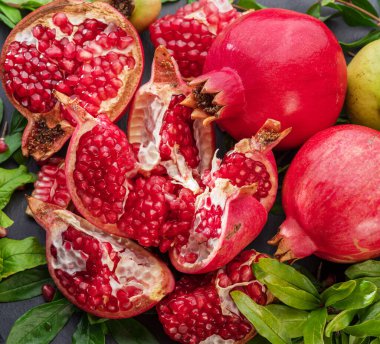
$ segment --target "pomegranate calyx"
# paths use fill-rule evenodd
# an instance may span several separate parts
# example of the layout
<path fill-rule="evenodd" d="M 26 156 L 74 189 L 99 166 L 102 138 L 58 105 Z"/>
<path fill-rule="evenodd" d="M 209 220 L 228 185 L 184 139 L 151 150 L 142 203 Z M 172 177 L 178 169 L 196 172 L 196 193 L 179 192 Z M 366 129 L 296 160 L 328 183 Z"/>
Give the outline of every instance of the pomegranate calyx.
<path fill-rule="evenodd" d="M 218 71 L 213 71 L 203 75 L 193 80 L 189 84 L 192 88 L 192 92 L 181 104 L 194 109 L 192 115 L 192 119 L 201 119 L 204 125 L 208 125 L 214 121 L 234 117 L 242 112 L 245 112 L 246 105 L 245 92 L 240 76 L 231 68 L 225 67 Z"/>

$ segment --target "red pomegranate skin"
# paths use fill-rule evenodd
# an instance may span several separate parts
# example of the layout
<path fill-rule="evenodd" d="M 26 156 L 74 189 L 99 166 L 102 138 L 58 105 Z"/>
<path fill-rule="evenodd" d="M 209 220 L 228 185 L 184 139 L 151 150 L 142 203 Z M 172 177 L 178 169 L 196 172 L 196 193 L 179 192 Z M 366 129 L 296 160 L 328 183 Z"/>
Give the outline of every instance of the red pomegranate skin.
<path fill-rule="evenodd" d="M 287 218 L 281 226 L 277 239 L 281 239 L 279 248 L 290 249 L 293 258 L 300 258 L 313 254 L 330 261 L 347 263 L 360 261 L 380 256 L 380 132 L 369 128 L 356 125 L 340 125 L 325 130 L 312 137 L 299 151 L 292 162 L 284 180 L 283 189 L 283 205 Z"/>
<path fill-rule="evenodd" d="M 217 121 L 220 127 L 225 130 L 236 139 L 252 136 L 263 124 L 268 117 L 280 121 L 283 128 L 292 127 L 292 133 L 279 144 L 278 148 L 287 149 L 299 146 L 314 134 L 334 124 L 342 108 L 347 85 L 346 64 L 343 53 L 336 38 L 324 23 L 308 15 L 288 10 L 271 8 L 252 12 L 239 18 L 218 35 L 211 47 L 205 62 L 203 74 L 229 67 L 236 71 L 242 82 L 246 104 L 239 104 L 244 110 L 231 107 Z M 236 86 L 229 91 L 225 85 L 223 89 L 228 93 L 236 92 Z"/>

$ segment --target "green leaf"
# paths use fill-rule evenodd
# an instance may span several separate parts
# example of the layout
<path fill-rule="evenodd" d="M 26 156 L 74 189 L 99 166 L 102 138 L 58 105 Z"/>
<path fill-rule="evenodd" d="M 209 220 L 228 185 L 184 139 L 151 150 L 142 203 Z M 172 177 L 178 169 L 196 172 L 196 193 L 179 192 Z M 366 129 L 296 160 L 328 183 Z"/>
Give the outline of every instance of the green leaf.
<path fill-rule="evenodd" d="M 4 106 L 3 101 L 0 97 L 0 123 L 2 123 L 4 114 Z"/>
<path fill-rule="evenodd" d="M 167 3 L 172 3 L 180 1 L 178 0 L 161 0 L 161 2 L 162 4 Z M 195 1 L 191 1 L 191 2 L 195 2 L 196 0 Z"/>
<path fill-rule="evenodd" d="M 14 221 L 7 216 L 1 209 L 0 212 L 0 227 L 7 228 L 13 225 Z"/>
<path fill-rule="evenodd" d="M 343 331 L 351 335 L 358 337 L 362 337 L 373 336 L 377 337 L 380 336 L 380 319 L 372 319 L 361 323 L 357 325 L 350 326 L 345 328 Z"/>
<path fill-rule="evenodd" d="M 270 304 L 265 307 L 278 319 L 281 319 L 281 325 L 288 337 L 293 338 L 302 337 L 303 333 L 303 328 L 306 321 L 308 317 L 308 312 L 296 309 L 291 308 L 287 306 L 278 304 Z"/>
<path fill-rule="evenodd" d="M 0 302 L 11 302 L 28 299 L 36 296 L 41 294 L 41 288 L 44 284 L 49 283 L 53 283 L 48 271 L 46 267 L 40 268 L 41 267 L 27 270 L 18 273 L 0 282 Z"/>
<path fill-rule="evenodd" d="M 316 2 L 318 3 L 313 4 L 307 11 L 306 13 L 318 19 L 321 17 L 321 7 L 322 7 L 320 2 Z"/>
<path fill-rule="evenodd" d="M 322 0 L 321 3 L 322 6 L 327 6 L 331 4 L 334 4 L 335 2 L 335 0 Z"/>
<path fill-rule="evenodd" d="M 363 277 L 380 277 L 380 261 L 371 260 L 367 260 L 367 261 L 353 265 L 346 269 L 345 274 L 349 279 L 355 279 Z"/>
<path fill-rule="evenodd" d="M 331 3 L 330 3 L 325 6 L 338 10 L 340 12 L 344 20 L 348 25 L 353 26 L 362 26 L 377 27 L 377 24 L 367 15 L 356 9 L 351 8 L 341 4 Z"/>
<path fill-rule="evenodd" d="M 45 252 L 45 248 L 40 245 L 36 238 L 32 237 L 29 237 L 22 240 L 17 240 L 6 238 L 0 239 L 0 280 L 21 271 L 46 264 Z"/>
<path fill-rule="evenodd" d="M 52 1 L 50 0 L 5 0 L 3 2 L 13 7 L 18 8 L 26 9 L 31 11 L 42 6 L 43 5 L 48 3 Z"/>
<path fill-rule="evenodd" d="M 20 10 L 13 7 L 7 5 L 2 2 L 0 2 L 0 12 L 1 12 L 11 21 L 15 24 L 17 24 L 22 18 Z"/>
<path fill-rule="evenodd" d="M 255 0 L 238 0 L 237 3 L 238 6 L 248 10 L 249 9 L 253 9 L 258 10 L 266 8 L 267 7 L 259 3 Z"/>
<path fill-rule="evenodd" d="M 89 323 L 92 325 L 93 324 L 98 324 L 103 323 L 108 321 L 110 319 L 105 318 L 101 318 L 93 315 L 89 313 L 87 313 Z"/>
<path fill-rule="evenodd" d="M 370 2 L 371 1 L 365 0 L 351 0 L 353 4 L 354 4 L 359 7 L 376 16 L 378 16 L 377 10 L 374 7 Z"/>
<path fill-rule="evenodd" d="M 119 344 L 160 344 L 149 331 L 142 324 L 135 320 L 131 318 L 128 319 L 116 320 L 110 320 L 106 323 L 109 330 L 114 340 Z"/>
<path fill-rule="evenodd" d="M 10 158 L 14 153 L 17 150 L 21 147 L 21 143 L 22 133 L 18 132 L 13 134 L 7 135 L 4 138 L 5 142 L 8 146 L 8 148 L 5 152 L 1 153 L 0 154 L 0 163 L 2 163 Z"/>
<path fill-rule="evenodd" d="M 380 338 L 376 338 L 374 339 L 369 343 L 372 344 L 380 344 Z"/>
<path fill-rule="evenodd" d="M 0 13 L 0 21 L 1 21 L 5 24 L 10 28 L 12 29 L 16 26 L 15 25 L 11 20 L 10 21 L 8 17 L 3 14 Z"/>
<path fill-rule="evenodd" d="M 324 304 L 328 307 L 337 302 L 344 299 L 350 295 L 354 290 L 356 288 L 357 282 L 353 280 L 352 280 L 344 282 L 335 284 L 330 287 L 324 291 L 321 295 L 321 299 Z"/>
<path fill-rule="evenodd" d="M 360 311 L 359 316 L 361 322 L 372 319 L 380 319 L 380 301 L 379 301 L 364 309 Z"/>
<path fill-rule="evenodd" d="M 333 318 L 334 319 L 330 321 L 326 327 L 325 332 L 326 337 L 330 337 L 333 332 L 337 332 L 342 330 L 348 326 L 350 324 L 357 312 L 357 310 L 345 310 L 340 313 Z"/>
<path fill-rule="evenodd" d="M 299 272 L 294 268 L 286 264 L 280 262 L 274 259 L 268 258 L 263 258 L 253 265 L 253 269 L 256 276 L 256 270 L 259 275 L 263 277 L 270 276 L 274 276 L 285 281 L 292 285 L 313 295 L 319 299 L 319 293 L 314 285 L 306 276 Z"/>
<path fill-rule="evenodd" d="M 19 344 L 24 343 L 43 344 L 47 344 L 51 342 L 76 310 L 75 306 L 65 299 L 43 304 L 31 309 L 18 319 L 13 326 L 7 339 L 6 344 Z"/>
<path fill-rule="evenodd" d="M 371 42 L 376 40 L 380 38 L 380 31 L 376 30 L 373 30 L 363 37 L 358 40 L 351 42 L 343 42 L 341 41 L 339 42 L 342 48 L 342 49 L 347 50 L 345 51 L 363 47 Z"/>
<path fill-rule="evenodd" d="M 326 323 L 327 319 L 327 308 L 321 308 L 311 312 L 305 324 L 303 334 L 304 332 L 304 344 L 323 344 L 324 342 L 323 336 Z"/>
<path fill-rule="evenodd" d="M 267 339 L 274 344 L 283 344 L 287 343 L 290 344 L 291 342 L 290 338 L 284 333 L 284 330 L 281 326 L 281 319 L 277 319 L 273 313 L 267 308 L 263 306 L 257 304 L 248 296 L 246 294 L 239 291 L 232 291 L 230 294 L 232 298 L 237 306 L 240 312 L 252 323 L 256 330 L 259 334 Z"/>
<path fill-rule="evenodd" d="M 82 316 L 80 321 L 74 334 L 73 333 L 73 337 L 72 344 L 105 344 L 105 335 L 102 328 L 101 324 L 90 324 L 86 314 L 84 313 Z"/>
<path fill-rule="evenodd" d="M 10 134 L 13 134 L 19 132 L 23 132 L 27 124 L 27 120 L 26 119 L 21 113 L 16 110 L 13 113 L 11 121 L 10 130 Z"/>
<path fill-rule="evenodd" d="M 263 337 L 259 335 L 255 335 L 255 337 L 247 342 L 247 344 L 270 344 L 270 342 L 266 339 Z"/>
<path fill-rule="evenodd" d="M 357 284 L 353 292 L 346 298 L 332 304 L 330 305 L 336 309 L 344 310 L 355 309 L 361 309 L 367 307 L 373 303 L 376 297 L 377 289 L 376 285 L 369 281 L 363 280 Z"/>
<path fill-rule="evenodd" d="M 13 153 L 12 157 L 15 162 L 19 165 L 25 165 L 27 161 L 27 158 L 23 156 L 21 148 L 19 148 Z"/>

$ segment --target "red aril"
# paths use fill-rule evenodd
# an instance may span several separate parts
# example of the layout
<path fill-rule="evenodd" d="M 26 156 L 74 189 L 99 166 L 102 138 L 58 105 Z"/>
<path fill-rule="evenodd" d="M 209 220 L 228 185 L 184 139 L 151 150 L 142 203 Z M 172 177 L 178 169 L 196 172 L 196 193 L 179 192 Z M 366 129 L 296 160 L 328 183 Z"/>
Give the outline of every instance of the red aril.
<path fill-rule="evenodd" d="M 187 235 L 180 235 L 175 242 L 170 252 L 171 262 L 177 270 L 187 273 L 203 273 L 215 270 L 226 264 L 230 261 L 260 233 L 267 219 L 267 214 L 274 202 L 278 186 L 277 171 L 271 150 L 275 146 L 289 133 L 290 129 L 281 132 L 279 122 L 268 120 L 252 139 L 245 139 L 236 144 L 234 149 L 226 154 L 222 161 L 215 159 L 212 170 L 205 177 L 206 189 L 202 194 L 198 195 L 195 201 L 195 213 L 191 227 Z"/>
<path fill-rule="evenodd" d="M 176 289 L 158 304 L 157 309 L 159 319 L 163 326 L 165 331 L 170 338 L 181 343 L 189 343 L 193 344 L 204 343 L 245 343 L 255 335 L 255 330 L 238 310 L 229 294 L 234 290 L 239 290 L 246 293 L 257 303 L 263 305 L 272 302 L 273 298 L 265 286 L 256 281 L 250 265 L 266 255 L 260 254 L 253 250 L 244 251 L 225 267 L 213 273 L 207 275 L 191 276 L 185 276 L 177 282 Z"/>
<path fill-rule="evenodd" d="M 51 302 L 54 298 L 56 291 L 54 287 L 50 284 L 44 284 L 41 288 L 42 295 L 46 303 L 47 302 Z"/>
<path fill-rule="evenodd" d="M 188 78 L 199 76 L 202 72 L 203 65 L 209 49 L 216 36 L 240 15 L 232 6 L 228 0 L 200 0 L 188 4 L 181 8 L 174 14 L 167 15 L 154 22 L 150 27 L 150 37 L 155 47 L 161 45 L 165 46 L 176 60 L 179 66 L 179 69 L 183 77 Z"/>
<path fill-rule="evenodd" d="M 111 6 L 102 2 L 93 3 L 56 1 L 42 7 L 25 17 L 12 31 L 4 44 L 1 59 L 3 85 L 13 105 L 28 119 L 29 123 L 23 137 L 23 155 L 31 155 L 38 160 L 45 159 L 59 149 L 68 138 L 72 130 L 71 125 L 76 122 L 61 109 L 54 95 L 54 90 L 78 98 L 81 105 L 94 117 L 103 112 L 113 121 L 121 116 L 139 84 L 143 66 L 143 55 L 139 36 L 128 20 Z"/>
<path fill-rule="evenodd" d="M 152 307 L 174 288 L 174 280 L 167 266 L 150 253 L 131 241 L 113 236 L 107 235 L 85 220 L 69 212 L 54 205 L 48 204 L 33 198 L 29 198 L 28 203 L 35 219 L 47 231 L 46 250 L 49 272 L 58 288 L 68 300 L 83 310 L 100 317 L 111 318 L 125 318 L 137 315 Z"/>
<path fill-rule="evenodd" d="M 380 133 L 375 130 L 356 125 L 342 125 L 327 129 L 315 135 L 305 143 L 293 160 L 286 174 L 283 186 L 283 205 L 286 215 L 286 219 L 280 227 L 280 231 L 270 243 L 279 245 L 276 255 L 282 260 L 291 260 L 308 256 L 314 254 L 324 259 L 336 262 L 349 263 L 360 261 L 380 256 Z"/>
<path fill-rule="evenodd" d="M 334 124 L 342 108 L 346 89 L 346 64 L 342 50 L 336 38 L 323 22 L 311 16 L 287 10 L 271 8 L 248 13 L 237 19 L 218 35 L 207 54 L 202 75 L 190 83 L 195 89 L 186 102 L 191 107 L 196 108 L 192 117 L 204 119 L 206 123 L 215 120 L 221 128 L 238 140 L 252 136 L 269 117 L 278 120 L 284 128 L 292 127 L 292 132 L 278 147 L 285 149 L 299 146 L 315 133 Z"/>

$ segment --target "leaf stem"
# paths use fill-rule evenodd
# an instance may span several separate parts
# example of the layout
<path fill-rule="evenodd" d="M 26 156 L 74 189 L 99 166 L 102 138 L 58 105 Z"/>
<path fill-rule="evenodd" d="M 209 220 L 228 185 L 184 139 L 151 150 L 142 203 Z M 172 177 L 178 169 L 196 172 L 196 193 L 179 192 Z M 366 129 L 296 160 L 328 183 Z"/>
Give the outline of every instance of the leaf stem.
<path fill-rule="evenodd" d="M 233 7 L 239 10 L 246 11 L 247 11 L 247 8 L 245 8 L 241 6 L 234 4 L 232 4 Z"/>
<path fill-rule="evenodd" d="M 356 10 L 364 14 L 369 17 L 376 22 L 379 27 L 380 25 L 380 18 L 376 16 L 364 9 L 358 6 L 351 2 L 344 0 L 335 0 L 336 3 L 339 3 L 346 6 Z"/>

